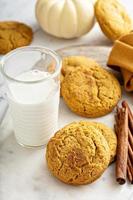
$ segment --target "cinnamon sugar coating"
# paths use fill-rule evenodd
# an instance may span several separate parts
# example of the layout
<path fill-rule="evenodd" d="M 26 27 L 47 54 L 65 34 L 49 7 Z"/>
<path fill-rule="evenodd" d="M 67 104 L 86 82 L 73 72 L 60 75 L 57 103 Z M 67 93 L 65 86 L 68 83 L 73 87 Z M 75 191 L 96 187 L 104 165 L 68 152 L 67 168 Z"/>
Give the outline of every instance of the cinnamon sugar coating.
<path fill-rule="evenodd" d="M 100 177 L 108 166 L 110 159 L 110 150 L 108 144 L 106 140 L 100 131 L 93 126 L 87 124 L 83 122 L 73 122 L 60 130 L 51 138 L 47 146 L 46 156 L 48 167 L 52 174 L 62 181 L 68 184 L 78 185 L 90 183 L 94 181 Z"/>

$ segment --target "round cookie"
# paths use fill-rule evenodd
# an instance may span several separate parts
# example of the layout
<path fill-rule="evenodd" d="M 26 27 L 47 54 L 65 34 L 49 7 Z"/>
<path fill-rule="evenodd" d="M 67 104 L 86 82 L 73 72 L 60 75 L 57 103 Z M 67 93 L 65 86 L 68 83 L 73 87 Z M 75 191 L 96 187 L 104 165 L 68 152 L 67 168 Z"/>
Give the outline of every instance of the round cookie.
<path fill-rule="evenodd" d="M 62 83 L 66 74 L 72 71 L 77 67 L 82 66 L 88 66 L 88 68 L 91 64 L 91 66 L 95 66 L 99 65 L 92 59 L 84 56 L 67 56 L 69 57 L 64 57 L 62 61 L 62 66 L 60 80 L 62 86 Z M 62 94 L 61 95 L 62 97 Z"/>
<path fill-rule="evenodd" d="M 116 134 L 108 127 L 102 123 L 96 122 L 92 122 L 85 121 L 81 122 L 82 124 L 89 127 L 89 126 L 93 126 L 94 127 L 99 131 L 100 131 L 107 141 L 108 144 L 110 149 L 110 162 L 114 161 L 115 156 L 116 156 L 117 140 Z"/>
<path fill-rule="evenodd" d="M 18 47 L 29 45 L 31 42 L 33 37 L 33 33 L 31 28 L 28 26 L 22 23 L 17 22 L 13 21 L 2 21 L 4 22 L 0 22 L 0 54 L 4 54 L 7 53 L 12 50 Z"/>
<path fill-rule="evenodd" d="M 101 132 L 96 129 L 92 126 L 86 126 L 79 122 L 75 122 L 66 126 L 57 132 L 50 140 L 47 146 L 46 156 L 48 167 L 52 174 L 62 181 L 68 184 L 78 185 L 90 183 L 94 181 L 100 177 L 104 171 L 108 166 L 110 159 L 110 152 L 108 144 Z"/>
<path fill-rule="evenodd" d="M 61 86 L 61 92 L 64 99 L 64 100 L 70 109 L 77 114 L 86 117 L 99 117 L 105 115 L 113 110 L 113 109 L 117 104 L 121 96 L 121 90 L 120 85 L 118 81 L 114 76 L 114 75 L 106 70 L 99 66 L 92 66 L 90 65 L 89 67 L 83 66 L 85 67 L 77 67 L 72 71 L 66 74 Z"/>
<path fill-rule="evenodd" d="M 122 6 L 118 0 L 97 0 L 96 4 L 95 5 L 95 13 L 96 17 L 101 29 L 106 36 L 113 41 L 117 39 L 123 35 L 129 33 L 132 29 L 133 28 L 132 21 L 125 9 L 124 6 Z"/>

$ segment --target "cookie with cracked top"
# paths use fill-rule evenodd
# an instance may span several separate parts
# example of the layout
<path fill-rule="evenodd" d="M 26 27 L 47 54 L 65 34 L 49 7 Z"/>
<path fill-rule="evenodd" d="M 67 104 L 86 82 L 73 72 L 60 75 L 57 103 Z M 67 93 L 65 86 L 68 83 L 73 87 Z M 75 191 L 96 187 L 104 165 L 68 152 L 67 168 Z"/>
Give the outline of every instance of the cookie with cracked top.
<path fill-rule="evenodd" d="M 28 45 L 31 43 L 33 37 L 33 33 L 31 28 L 28 26 L 26 24 L 14 21 L 4 21 L 0 22 L 0 54 L 5 54 L 14 49 L 20 47 Z"/>
<path fill-rule="evenodd" d="M 84 65 L 89 67 L 91 63 L 91 66 L 97 66 L 97 63 L 92 59 L 85 56 L 67 56 L 69 57 L 64 57 L 62 61 L 61 76 L 61 80 L 60 78 L 61 86 L 63 81 L 63 80 L 67 73 L 71 72 L 72 71 L 77 67 L 80 66 L 84 66 Z M 60 92 L 61 96 L 63 95 Z"/>
<path fill-rule="evenodd" d="M 92 66 L 90 62 L 90 66 L 82 65 L 79 66 L 74 69 L 68 73 L 66 75 L 63 80 L 61 84 L 61 91 L 63 98 L 65 102 L 72 111 L 79 115 L 86 117 L 98 117 L 103 116 L 111 112 L 118 102 L 121 97 L 121 89 L 120 85 L 118 81 L 113 74 L 104 69 L 101 66 L 97 65 L 93 65 Z"/>
<path fill-rule="evenodd" d="M 48 143 L 46 153 L 47 164 L 49 169 L 52 173 L 55 176 L 62 181 L 68 184 L 79 185 L 90 183 L 94 181 L 100 177 L 108 166 L 110 161 L 110 149 L 107 142 L 105 138 L 102 134 L 102 132 L 93 125 L 84 123 L 85 122 L 73 122 L 60 130 L 52 137 Z"/>
<path fill-rule="evenodd" d="M 110 163 L 113 162 L 116 155 L 117 142 L 117 138 L 115 132 L 110 128 L 104 124 L 99 122 L 81 121 L 80 123 L 84 125 L 90 127 L 88 126 L 92 126 L 96 128 L 105 138 L 107 142 L 110 149 Z"/>

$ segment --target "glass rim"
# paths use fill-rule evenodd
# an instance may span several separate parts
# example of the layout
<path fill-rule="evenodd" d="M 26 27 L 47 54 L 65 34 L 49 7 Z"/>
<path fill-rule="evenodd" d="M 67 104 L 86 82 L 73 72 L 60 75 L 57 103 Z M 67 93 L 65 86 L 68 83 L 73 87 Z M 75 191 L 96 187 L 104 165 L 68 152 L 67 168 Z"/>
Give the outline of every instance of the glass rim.
<path fill-rule="evenodd" d="M 2 57 L 0 61 L 0 70 L 5 77 L 10 80 L 16 82 L 26 84 L 30 84 L 42 82 L 46 80 L 51 79 L 57 76 L 60 72 L 62 60 L 60 56 L 53 50 L 52 50 L 49 48 L 41 46 L 23 46 L 25 47 L 21 47 L 14 49 L 16 50 L 13 50 Z M 6 73 L 4 68 L 6 61 L 7 60 L 18 53 L 22 52 L 23 51 L 40 51 L 40 53 L 44 53 L 43 52 L 48 54 L 55 59 L 56 63 L 56 66 L 58 66 L 56 71 L 48 76 L 43 78 L 39 80 L 31 81 L 27 81 L 19 80 L 15 78 L 14 78 Z"/>

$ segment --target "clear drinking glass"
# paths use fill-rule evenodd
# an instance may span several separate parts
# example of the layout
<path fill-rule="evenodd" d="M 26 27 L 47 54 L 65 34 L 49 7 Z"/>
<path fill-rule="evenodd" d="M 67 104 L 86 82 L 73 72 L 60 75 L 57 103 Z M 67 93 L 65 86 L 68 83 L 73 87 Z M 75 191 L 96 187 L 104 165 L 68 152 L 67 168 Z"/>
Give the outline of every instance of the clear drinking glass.
<path fill-rule="evenodd" d="M 57 129 L 58 118 L 58 114 L 60 90 L 60 77 L 61 60 L 59 56 L 53 51 L 49 49 L 42 47 L 23 47 L 15 50 L 9 53 L 2 58 L 1 63 L 1 71 L 6 81 L 7 87 L 7 97 L 9 102 L 10 110 L 13 122 L 15 136 L 18 143 L 24 146 L 29 147 L 41 146 L 47 143 L 49 138 Z"/>

